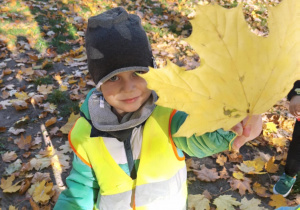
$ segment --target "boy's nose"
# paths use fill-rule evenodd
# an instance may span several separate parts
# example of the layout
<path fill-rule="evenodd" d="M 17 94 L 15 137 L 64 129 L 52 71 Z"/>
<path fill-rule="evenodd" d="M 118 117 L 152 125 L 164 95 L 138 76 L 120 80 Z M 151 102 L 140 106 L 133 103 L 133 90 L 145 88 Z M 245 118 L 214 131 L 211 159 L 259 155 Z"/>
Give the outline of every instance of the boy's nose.
<path fill-rule="evenodd" d="M 129 80 L 124 81 L 123 86 L 123 90 L 126 92 L 130 91 L 134 89 L 135 85 L 134 81 L 129 79 Z"/>

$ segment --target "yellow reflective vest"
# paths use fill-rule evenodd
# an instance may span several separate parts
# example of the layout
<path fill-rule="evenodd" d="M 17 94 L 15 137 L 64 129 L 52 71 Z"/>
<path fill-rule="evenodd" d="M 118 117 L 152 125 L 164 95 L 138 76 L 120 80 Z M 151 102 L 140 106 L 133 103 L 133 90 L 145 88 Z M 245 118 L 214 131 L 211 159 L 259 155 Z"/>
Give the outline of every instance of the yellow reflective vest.
<path fill-rule="evenodd" d="M 187 174 L 184 157 L 179 157 L 170 132 L 170 125 L 172 118 L 176 111 L 170 109 L 157 106 L 154 110 L 152 114 L 147 120 L 144 126 L 139 167 L 137 173 L 137 178 L 134 180 L 124 172 L 118 164 L 114 160 L 106 147 L 102 137 L 90 137 L 91 125 L 83 118 L 79 118 L 69 134 L 69 141 L 72 148 L 79 158 L 86 164 L 92 168 L 95 173 L 100 189 L 96 206 L 99 210 L 122 210 L 133 209 L 140 210 L 144 209 L 163 210 L 167 209 L 178 210 L 186 209 L 187 191 L 187 184 L 186 186 Z"/>

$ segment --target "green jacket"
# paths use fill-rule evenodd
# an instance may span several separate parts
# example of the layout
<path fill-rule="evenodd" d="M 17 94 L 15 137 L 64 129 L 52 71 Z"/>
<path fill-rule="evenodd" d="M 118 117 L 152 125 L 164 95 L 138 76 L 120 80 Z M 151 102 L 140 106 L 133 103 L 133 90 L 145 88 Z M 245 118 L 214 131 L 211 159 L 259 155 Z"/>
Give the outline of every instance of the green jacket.
<path fill-rule="evenodd" d="M 66 181 L 68 188 L 62 192 L 54 208 L 55 210 L 59 210 L 63 209 L 66 210 L 93 209 L 94 203 L 96 202 L 99 188 L 95 175 L 92 169 L 84 163 L 74 153 L 73 167 Z M 235 133 L 221 129 L 199 136 L 191 136 L 190 138 L 182 137 L 173 137 L 174 142 L 180 155 L 183 156 L 183 152 L 190 156 L 201 158 L 215 154 L 228 149 L 230 144 L 235 137 Z M 176 133 L 187 117 L 186 113 L 178 111 L 174 116 L 171 123 L 171 132 L 172 134 Z M 81 112 L 88 121 L 90 118 L 87 103 L 88 99 L 91 95 L 92 91 L 91 90 L 81 108 Z M 120 165 L 121 168 L 129 175 L 128 165 Z M 138 167 L 139 160 L 135 160 L 136 168 Z"/>

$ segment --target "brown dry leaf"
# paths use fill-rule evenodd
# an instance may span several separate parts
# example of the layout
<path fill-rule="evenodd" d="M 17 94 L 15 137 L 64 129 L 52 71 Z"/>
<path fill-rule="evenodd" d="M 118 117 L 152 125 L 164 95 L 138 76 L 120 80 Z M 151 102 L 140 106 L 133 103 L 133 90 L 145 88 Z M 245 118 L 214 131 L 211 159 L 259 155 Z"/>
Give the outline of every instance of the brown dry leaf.
<path fill-rule="evenodd" d="M 203 164 L 201 167 L 201 170 L 193 170 L 193 171 L 196 176 L 196 178 L 202 181 L 211 182 L 213 182 L 220 178 L 220 176 L 219 176 L 217 171 L 216 168 L 210 169 L 206 168 Z"/>
<path fill-rule="evenodd" d="M 29 150 L 31 147 L 31 142 L 32 140 L 31 135 L 30 135 L 25 138 L 24 137 L 22 134 L 20 139 L 16 139 L 16 142 L 15 142 L 18 146 L 20 149 Z"/>
<path fill-rule="evenodd" d="M 12 152 L 7 152 L 1 155 L 2 156 L 2 160 L 5 162 L 10 162 L 16 160 L 18 156 L 17 155 L 15 152 L 16 151 L 10 151 Z"/>
<path fill-rule="evenodd" d="M 55 151 L 52 146 L 47 146 L 45 150 L 41 150 L 38 155 L 35 156 L 38 158 L 49 157 L 55 154 Z"/>
<path fill-rule="evenodd" d="M 48 127 L 56 123 L 57 119 L 56 117 L 53 117 L 45 122 L 45 126 Z"/>
<path fill-rule="evenodd" d="M 84 81 L 81 77 L 80 80 L 78 83 L 79 87 L 82 88 L 86 87 L 86 81 Z"/>
<path fill-rule="evenodd" d="M 281 207 L 282 206 L 287 206 L 287 202 L 285 198 L 282 195 L 278 194 L 276 195 L 274 194 L 270 196 L 271 200 L 269 203 L 269 205 L 274 207 L 277 208 Z"/>
<path fill-rule="evenodd" d="M 28 179 L 23 180 L 21 184 L 21 187 L 19 193 L 21 195 L 25 194 L 27 190 L 28 190 L 31 185 L 31 180 L 30 182 L 31 178 L 30 179 L 26 178 Z"/>
<path fill-rule="evenodd" d="M 196 161 L 191 158 L 187 159 L 186 158 L 186 163 L 187 171 L 193 171 L 193 169 L 199 169 L 200 167 L 200 161 Z"/>
<path fill-rule="evenodd" d="M 18 191 L 21 187 L 21 185 L 17 185 L 21 182 L 20 181 L 16 183 L 13 186 L 12 184 L 15 179 L 15 176 L 13 175 L 9 177 L 5 180 L 3 177 L 1 180 L 1 184 L 0 186 L 3 190 L 3 192 L 8 193 L 12 193 Z"/>
<path fill-rule="evenodd" d="M 44 179 L 35 189 L 32 196 L 34 201 L 40 203 L 44 204 L 48 202 L 52 196 L 50 195 L 54 193 L 52 191 L 53 183 L 46 183 L 46 182 Z"/>
<path fill-rule="evenodd" d="M 218 154 L 216 161 L 216 164 L 217 162 L 220 166 L 224 166 L 224 165 L 227 161 L 227 157 L 221 154 Z"/>
<path fill-rule="evenodd" d="M 49 132 L 51 136 L 52 136 L 56 135 L 59 130 L 60 130 L 59 127 L 55 126 L 57 127 L 52 128 Z"/>
<path fill-rule="evenodd" d="M 6 99 L 10 97 L 10 93 L 4 90 L 5 91 L 2 91 L 1 99 L 2 97 L 2 99 Z"/>
<path fill-rule="evenodd" d="M 202 194 L 209 200 L 213 199 L 212 198 L 211 194 L 208 192 L 210 191 L 204 190 Z"/>
<path fill-rule="evenodd" d="M 51 181 L 50 174 L 51 173 L 46 173 L 36 172 L 33 177 L 31 181 L 31 183 L 41 182 L 41 181 L 45 180 L 46 182 Z"/>
<path fill-rule="evenodd" d="M 205 196 L 200 194 L 194 195 L 190 195 L 192 194 L 188 195 L 188 209 L 191 210 L 206 210 L 210 209 L 210 202 Z"/>
<path fill-rule="evenodd" d="M 60 128 L 60 132 L 61 130 L 63 134 L 68 134 L 69 132 L 72 128 L 76 121 L 80 116 L 80 114 L 75 115 L 74 113 L 71 113 L 70 117 L 68 118 L 68 122 L 63 126 Z"/>
<path fill-rule="evenodd" d="M 234 206 L 238 206 L 242 204 L 241 203 L 237 201 L 236 202 L 236 198 L 234 198 L 229 195 L 222 195 L 218 197 L 214 199 L 214 200 L 213 204 L 216 205 L 218 210 L 235 210 Z"/>
<path fill-rule="evenodd" d="M 7 128 L 5 127 L 0 127 L 0 133 L 2 133 L 6 132 Z"/>
<path fill-rule="evenodd" d="M 262 186 L 257 182 L 256 181 L 253 185 L 253 189 L 255 193 L 261 197 L 270 197 L 270 194 L 266 192 L 267 190 L 268 189 Z"/>
<path fill-rule="evenodd" d="M 220 178 L 223 179 L 227 179 L 231 177 L 229 175 L 226 168 L 224 166 L 221 172 L 220 170 Z"/>
<path fill-rule="evenodd" d="M 41 169 L 49 167 L 51 165 L 51 161 L 50 158 L 46 157 L 45 158 L 41 158 L 37 159 L 38 158 L 32 158 L 30 161 L 31 166 L 37 170 L 41 170 Z"/>
<path fill-rule="evenodd" d="M 243 195 L 245 195 L 245 192 L 248 190 L 249 193 L 253 193 L 253 192 L 250 185 L 251 181 L 249 178 L 245 177 L 244 176 L 244 180 L 240 180 L 232 178 L 227 182 L 229 182 L 232 189 L 234 190 L 238 189 L 240 194 Z"/>
<path fill-rule="evenodd" d="M 30 198 L 30 204 L 32 208 L 32 210 L 40 210 L 39 205 L 34 202 L 32 198 Z"/>
<path fill-rule="evenodd" d="M 275 156 L 273 156 L 273 157 L 269 159 L 269 160 L 265 165 L 265 167 L 268 173 L 276 173 L 279 169 L 279 165 L 274 163 L 275 159 Z"/>
<path fill-rule="evenodd" d="M 243 158 L 242 154 L 234 152 L 225 152 L 225 153 L 229 159 L 230 162 L 243 162 Z"/>
<path fill-rule="evenodd" d="M 43 94 L 46 95 L 50 93 L 52 93 L 53 85 L 47 85 L 49 86 L 45 85 L 40 85 L 42 86 L 38 86 L 37 89 L 38 92 Z"/>

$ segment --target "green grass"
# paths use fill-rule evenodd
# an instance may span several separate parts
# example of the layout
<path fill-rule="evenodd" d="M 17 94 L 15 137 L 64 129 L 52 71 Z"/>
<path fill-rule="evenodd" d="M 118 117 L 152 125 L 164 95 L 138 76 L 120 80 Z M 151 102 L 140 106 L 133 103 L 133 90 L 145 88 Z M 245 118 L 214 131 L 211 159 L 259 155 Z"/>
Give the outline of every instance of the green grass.
<path fill-rule="evenodd" d="M 48 95 L 47 102 L 53 103 L 53 104 L 57 105 L 57 110 L 59 111 L 58 115 L 62 117 L 66 117 L 70 115 L 73 111 L 75 114 L 79 113 L 79 106 L 78 102 L 75 102 L 71 100 L 66 92 L 63 92 L 59 90 L 53 90 L 53 92 L 52 93 Z"/>
<path fill-rule="evenodd" d="M 44 77 L 40 77 L 34 80 L 33 82 L 36 86 L 41 85 L 53 84 L 53 80 L 51 76 L 48 75 Z"/>
<path fill-rule="evenodd" d="M 294 185 L 292 193 L 295 194 L 299 194 L 300 192 L 300 171 L 297 176 L 297 179 Z"/>

